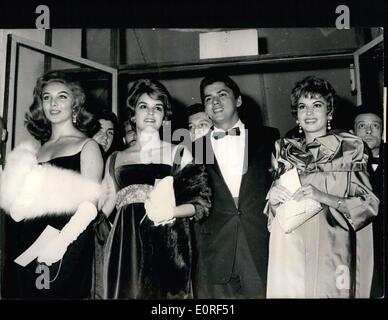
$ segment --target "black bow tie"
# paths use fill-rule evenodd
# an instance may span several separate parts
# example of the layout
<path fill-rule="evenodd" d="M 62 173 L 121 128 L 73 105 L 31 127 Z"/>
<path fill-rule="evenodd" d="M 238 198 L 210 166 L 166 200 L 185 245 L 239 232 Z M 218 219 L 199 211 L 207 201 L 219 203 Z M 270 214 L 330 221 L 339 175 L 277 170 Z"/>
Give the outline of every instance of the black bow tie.
<path fill-rule="evenodd" d="M 379 162 L 379 158 L 373 157 L 371 158 L 369 159 L 371 160 L 369 160 L 371 164 L 377 164 L 378 166 Z"/>
<path fill-rule="evenodd" d="M 213 138 L 217 140 L 223 138 L 227 135 L 234 136 L 240 136 L 240 129 L 238 126 L 227 131 L 225 131 L 213 132 Z"/>

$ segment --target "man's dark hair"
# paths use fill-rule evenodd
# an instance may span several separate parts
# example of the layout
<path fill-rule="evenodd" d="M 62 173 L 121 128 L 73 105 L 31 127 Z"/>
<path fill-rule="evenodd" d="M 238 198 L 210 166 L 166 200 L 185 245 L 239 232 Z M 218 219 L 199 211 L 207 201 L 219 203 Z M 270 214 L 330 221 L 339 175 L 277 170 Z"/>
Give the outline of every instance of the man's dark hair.
<path fill-rule="evenodd" d="M 186 110 L 187 116 L 189 117 L 197 113 L 204 112 L 205 112 L 205 110 L 204 106 L 200 103 L 196 103 L 187 107 Z"/>
<path fill-rule="evenodd" d="M 353 126 L 356 119 L 356 117 L 362 114 L 374 114 L 379 117 L 382 122 L 383 122 L 383 118 L 382 111 L 381 111 L 376 108 L 370 108 L 363 105 L 355 107 L 355 110 L 353 114 Z"/>
<path fill-rule="evenodd" d="M 235 98 L 238 98 L 241 94 L 240 89 L 234 80 L 229 77 L 229 76 L 217 74 L 218 73 L 215 73 L 210 75 L 206 75 L 202 80 L 200 84 L 200 92 L 202 103 L 204 103 L 204 91 L 207 86 L 212 84 L 216 82 L 223 82 L 227 87 L 231 89 Z"/>

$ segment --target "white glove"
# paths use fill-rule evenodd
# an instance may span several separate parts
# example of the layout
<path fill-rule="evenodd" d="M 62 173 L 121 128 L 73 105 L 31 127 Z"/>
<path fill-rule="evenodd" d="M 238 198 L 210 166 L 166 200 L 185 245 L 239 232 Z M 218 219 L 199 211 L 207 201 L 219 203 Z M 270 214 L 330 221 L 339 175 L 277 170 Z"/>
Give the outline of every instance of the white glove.
<path fill-rule="evenodd" d="M 79 205 L 78 209 L 61 231 L 59 235 L 43 249 L 42 253 L 38 257 L 37 259 L 39 263 L 44 263 L 49 266 L 54 263 L 60 260 L 64 255 L 69 245 L 78 238 L 78 237 L 88 226 L 95 218 L 97 215 L 97 210 L 94 204 L 90 202 L 86 201 Z"/>
<path fill-rule="evenodd" d="M 173 222 L 175 220 L 174 215 L 174 210 L 176 206 L 175 197 L 173 186 L 173 176 L 168 176 L 160 180 L 157 184 L 151 192 L 150 191 L 149 197 L 144 203 L 146 212 L 149 219 L 153 221 L 156 226 L 162 224 L 162 225 Z"/>

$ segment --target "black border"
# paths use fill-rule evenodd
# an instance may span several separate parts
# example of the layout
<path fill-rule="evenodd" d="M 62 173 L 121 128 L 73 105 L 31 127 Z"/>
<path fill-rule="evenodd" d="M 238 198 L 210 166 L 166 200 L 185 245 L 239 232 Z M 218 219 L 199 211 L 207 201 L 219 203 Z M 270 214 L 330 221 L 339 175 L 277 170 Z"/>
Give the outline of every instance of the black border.
<path fill-rule="evenodd" d="M 286 1 L 270 0 L 198 1 L 168 0 L 118 1 L 112 0 L 101 2 L 86 0 L 71 1 L 63 0 L 53 2 L 43 0 L 24 3 L 19 0 L 0 2 L 0 29 L 35 28 L 35 20 L 38 15 L 34 12 L 37 5 L 46 4 L 50 9 L 50 28 L 107 28 L 130 27 L 146 28 L 157 27 L 203 28 L 220 27 L 335 27 L 335 8 L 339 5 L 347 5 L 350 10 L 350 27 L 386 27 L 388 19 L 388 0 L 341 1 L 327 0 L 290 0 Z M 0 300 L 1 315 L 6 316 L 5 308 L 15 317 L 21 312 L 31 315 L 56 317 L 60 315 L 64 317 L 70 316 L 73 318 L 81 316 L 79 310 L 85 311 L 87 318 L 96 314 L 110 318 L 121 317 L 135 319 L 178 319 L 177 316 L 151 316 L 151 308 L 160 303 L 164 306 L 193 306 L 197 304 L 235 304 L 235 315 L 204 316 L 188 314 L 179 319 L 202 319 L 207 318 L 232 319 L 256 319 L 274 317 L 280 312 L 287 316 L 296 316 L 337 318 L 342 316 L 349 318 L 352 311 L 365 310 L 370 317 L 380 308 L 384 308 L 388 298 L 379 300 L 235 300 L 141 301 L 26 301 Z M 387 77 L 385 76 L 385 86 L 387 86 Z M 387 36 L 387 27 L 383 33 Z"/>

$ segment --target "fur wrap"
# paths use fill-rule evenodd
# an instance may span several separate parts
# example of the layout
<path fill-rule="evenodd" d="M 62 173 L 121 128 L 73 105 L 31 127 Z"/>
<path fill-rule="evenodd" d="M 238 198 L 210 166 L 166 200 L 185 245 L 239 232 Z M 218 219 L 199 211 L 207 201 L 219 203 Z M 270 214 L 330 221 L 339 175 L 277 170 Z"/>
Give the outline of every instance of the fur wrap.
<path fill-rule="evenodd" d="M 49 164 L 38 164 L 37 153 L 39 149 L 39 145 L 29 142 L 23 142 L 7 155 L 6 160 L 6 164 L 1 178 L 0 191 L 0 206 L 17 222 L 26 219 L 32 219 L 39 216 L 50 215 L 73 214 L 84 200 L 96 203 L 102 192 L 102 188 L 101 184 L 95 182 L 72 170 L 64 169 L 53 166 Z"/>
<path fill-rule="evenodd" d="M 152 279 L 159 279 L 160 285 L 165 291 L 159 296 L 154 296 L 145 294 L 145 298 L 172 299 L 183 299 L 192 298 L 192 291 L 191 287 L 193 267 L 193 248 L 191 230 L 191 219 L 187 218 L 177 218 L 171 223 L 164 225 L 156 226 L 150 220 L 146 220 L 143 226 L 143 256 L 148 257 L 153 257 L 153 264 L 148 265 L 148 269 L 141 269 L 140 272 L 144 277 L 144 292 L 155 292 Z M 182 169 L 178 168 L 172 172 L 173 180 L 173 187 L 176 201 L 176 205 L 187 204 L 189 203 L 194 205 L 196 213 L 193 217 L 196 220 L 201 220 L 205 218 L 209 215 L 211 204 L 211 190 L 208 184 L 208 177 L 204 165 L 188 164 Z M 152 268 L 153 265 L 164 266 L 161 268 Z"/>
<path fill-rule="evenodd" d="M 208 182 L 208 175 L 204 165 L 194 164 L 188 164 L 181 170 L 173 172 L 174 182 L 174 189 L 176 201 L 176 205 L 180 205 L 186 203 L 194 204 L 196 212 L 193 218 L 198 221 L 207 217 L 210 212 L 212 201 L 212 191 Z"/>

